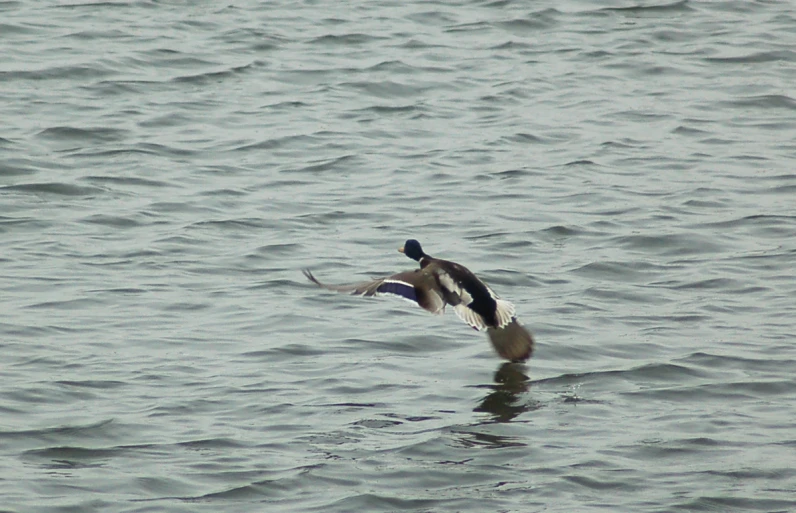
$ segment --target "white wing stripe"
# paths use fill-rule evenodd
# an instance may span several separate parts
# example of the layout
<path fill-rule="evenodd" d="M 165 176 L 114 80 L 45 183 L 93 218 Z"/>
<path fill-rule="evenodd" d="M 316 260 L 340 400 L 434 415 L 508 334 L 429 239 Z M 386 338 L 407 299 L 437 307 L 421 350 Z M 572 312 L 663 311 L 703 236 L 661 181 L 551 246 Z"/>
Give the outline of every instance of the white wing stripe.
<path fill-rule="evenodd" d="M 487 327 L 481 316 L 462 303 L 454 307 L 454 311 L 460 319 L 473 328 L 480 331 L 485 331 Z"/>
<path fill-rule="evenodd" d="M 473 299 L 469 292 L 465 289 L 448 274 L 444 272 L 439 272 L 438 276 L 440 284 L 443 288 L 458 295 L 461 301 L 465 305 L 472 303 Z"/>

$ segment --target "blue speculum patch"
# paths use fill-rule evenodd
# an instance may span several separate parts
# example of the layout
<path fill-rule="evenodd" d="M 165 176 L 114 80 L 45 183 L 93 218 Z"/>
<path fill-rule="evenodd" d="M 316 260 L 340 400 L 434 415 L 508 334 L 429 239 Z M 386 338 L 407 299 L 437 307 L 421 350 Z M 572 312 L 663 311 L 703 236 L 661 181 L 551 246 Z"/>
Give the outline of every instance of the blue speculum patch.
<path fill-rule="evenodd" d="M 381 285 L 377 289 L 379 293 L 395 294 L 413 301 L 417 301 L 415 289 L 413 286 L 405 283 L 393 282 L 386 282 Z"/>

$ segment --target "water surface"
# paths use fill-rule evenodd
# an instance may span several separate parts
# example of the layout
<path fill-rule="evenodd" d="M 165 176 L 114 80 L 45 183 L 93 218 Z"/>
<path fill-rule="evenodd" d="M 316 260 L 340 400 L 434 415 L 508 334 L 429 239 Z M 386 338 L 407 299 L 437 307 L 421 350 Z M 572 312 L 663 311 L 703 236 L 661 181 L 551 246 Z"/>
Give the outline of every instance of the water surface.
<path fill-rule="evenodd" d="M 779 2 L 565 2 L 362 2 L 343 5 L 308 2 L 131 2 L 101 3 L 9 2 L 0 5 L 0 118 L 0 268 L 3 284 L 0 300 L 0 512 L 393 511 L 796 511 L 795 304 L 796 221 L 795 10 Z M 434 317 L 401 301 L 338 296 L 307 284 L 300 271 L 305 266 L 329 282 L 359 281 L 413 267 L 396 249 L 409 237 L 420 239 L 429 253 L 467 265 L 514 305 L 537 339 L 536 356 L 524 367 L 498 361 L 485 339 L 451 315 Z"/>

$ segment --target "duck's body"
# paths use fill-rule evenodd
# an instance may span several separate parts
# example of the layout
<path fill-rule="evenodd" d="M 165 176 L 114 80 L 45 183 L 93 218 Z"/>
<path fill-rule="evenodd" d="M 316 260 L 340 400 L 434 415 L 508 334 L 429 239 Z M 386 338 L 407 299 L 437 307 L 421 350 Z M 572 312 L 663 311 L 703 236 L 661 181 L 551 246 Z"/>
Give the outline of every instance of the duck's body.
<path fill-rule="evenodd" d="M 306 277 L 319 286 L 332 290 L 367 296 L 390 294 L 409 300 L 435 314 L 443 313 L 446 305 L 451 305 L 458 316 L 474 329 L 487 332 L 496 351 L 501 357 L 514 361 L 523 361 L 529 358 L 533 350 L 533 337 L 516 319 L 514 306 L 509 302 L 501 299 L 483 282 L 465 267 L 454 262 L 434 258 L 424 253 L 417 240 L 408 240 L 403 248 L 399 250 L 420 263 L 420 269 L 402 272 L 385 278 L 353 285 L 327 285 L 317 280 L 308 270 L 304 271 Z"/>

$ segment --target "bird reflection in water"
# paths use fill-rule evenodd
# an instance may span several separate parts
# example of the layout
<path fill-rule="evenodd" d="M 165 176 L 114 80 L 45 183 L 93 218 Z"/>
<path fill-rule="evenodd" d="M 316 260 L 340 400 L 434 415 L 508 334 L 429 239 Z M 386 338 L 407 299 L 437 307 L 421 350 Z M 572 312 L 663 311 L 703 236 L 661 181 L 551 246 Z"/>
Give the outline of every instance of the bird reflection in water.
<path fill-rule="evenodd" d="M 539 403 L 530 403 L 521 400 L 520 396 L 530 389 L 530 379 L 525 373 L 527 369 L 526 365 L 519 363 L 506 362 L 499 367 L 494 376 L 495 385 L 484 385 L 492 390 L 473 411 L 478 412 L 486 412 L 492 414 L 495 422 L 508 422 L 522 413 L 540 408 Z"/>

